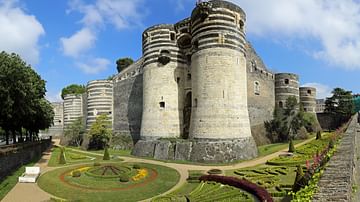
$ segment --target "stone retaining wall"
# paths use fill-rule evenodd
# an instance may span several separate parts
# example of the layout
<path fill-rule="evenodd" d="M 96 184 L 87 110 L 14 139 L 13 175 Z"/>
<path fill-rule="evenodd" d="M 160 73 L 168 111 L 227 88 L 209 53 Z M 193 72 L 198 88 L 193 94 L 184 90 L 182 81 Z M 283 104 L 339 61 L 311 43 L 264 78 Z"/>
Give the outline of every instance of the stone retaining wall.
<path fill-rule="evenodd" d="M 43 151 L 44 151 L 49 147 L 51 143 L 51 139 L 47 139 L 49 140 L 42 140 L 38 142 L 34 142 L 26 143 L 10 146 L 6 146 L 0 147 L 0 181 L 5 177 L 10 174 L 13 171 L 19 167 L 30 162 L 31 161 L 35 158 L 40 157 Z"/>
<path fill-rule="evenodd" d="M 322 176 L 318 184 L 319 190 L 315 194 L 312 201 L 328 201 L 338 201 L 336 202 L 345 201 L 351 201 L 354 166 L 355 139 L 359 126 L 357 122 L 357 116 L 354 116 L 339 145 L 335 154 L 328 163 Z"/>

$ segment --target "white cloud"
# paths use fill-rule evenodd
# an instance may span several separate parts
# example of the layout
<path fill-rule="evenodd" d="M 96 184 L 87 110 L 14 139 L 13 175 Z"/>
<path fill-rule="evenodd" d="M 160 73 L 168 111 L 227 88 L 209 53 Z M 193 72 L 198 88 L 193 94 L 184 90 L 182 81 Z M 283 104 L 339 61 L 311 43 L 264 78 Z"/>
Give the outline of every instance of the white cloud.
<path fill-rule="evenodd" d="M 70 37 L 68 38 L 64 38 L 64 37 L 60 39 L 62 47 L 62 49 L 65 55 L 73 57 L 77 57 L 81 54 L 87 51 L 94 46 L 94 45 L 96 38 L 95 34 L 89 29 L 88 28 L 84 28 L 79 31 Z"/>
<path fill-rule="evenodd" d="M 61 92 L 46 92 L 46 99 L 50 101 L 51 102 L 61 102 L 62 100 L 61 96 Z"/>
<path fill-rule="evenodd" d="M 332 95 L 331 90 L 332 92 L 332 88 L 329 86 L 323 84 L 317 83 L 305 83 L 307 84 L 303 84 L 302 87 L 312 87 L 316 88 L 316 95 L 317 99 L 322 99 L 328 97 L 330 97 Z"/>
<path fill-rule="evenodd" d="M 84 15 L 79 22 L 83 25 L 82 29 L 74 34 L 70 37 L 62 37 L 60 40 L 62 48 L 63 54 L 74 58 L 77 60 L 76 65 L 78 67 L 85 73 L 90 74 L 95 74 L 105 70 L 110 63 L 107 59 L 97 58 L 89 61 L 85 58 L 89 58 L 87 52 L 96 45 L 97 34 L 108 25 L 114 26 L 117 30 L 141 25 L 142 19 L 144 12 L 141 7 L 145 0 L 97 0 L 92 4 L 87 4 L 80 0 L 69 0 L 69 9 L 66 13 L 78 12 Z"/>
<path fill-rule="evenodd" d="M 79 62 L 77 63 L 77 67 L 81 69 L 84 73 L 89 74 L 96 74 L 103 71 L 107 69 L 110 63 L 110 61 L 106 59 L 102 58 L 97 58 L 84 62 Z"/>
<path fill-rule="evenodd" d="M 38 42 L 40 37 L 45 34 L 44 28 L 35 16 L 25 13 L 23 9 L 18 6 L 17 1 L 13 0 L 0 0 L 0 51 L 14 52 L 18 54 L 27 62 L 31 64 L 37 64 L 39 60 L 39 55 L 40 55 Z"/>
<path fill-rule="evenodd" d="M 321 59 L 338 66 L 350 69 L 360 69 L 360 3 L 356 0 L 269 0 L 265 1 L 243 0 L 231 0 L 241 6 L 247 14 L 247 28 L 248 32 L 261 37 L 280 39 L 297 39 L 305 41 L 310 40 L 315 40 L 320 44 L 320 48 L 307 47 L 315 58 Z"/>

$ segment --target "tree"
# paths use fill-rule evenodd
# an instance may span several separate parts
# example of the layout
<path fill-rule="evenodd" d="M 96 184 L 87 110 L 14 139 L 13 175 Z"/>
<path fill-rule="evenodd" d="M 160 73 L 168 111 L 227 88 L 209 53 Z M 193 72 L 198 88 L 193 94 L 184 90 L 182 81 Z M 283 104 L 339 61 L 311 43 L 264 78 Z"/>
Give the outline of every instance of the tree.
<path fill-rule="evenodd" d="M 62 89 L 62 91 L 61 96 L 63 100 L 65 96 L 65 95 L 72 94 L 82 94 L 86 92 L 86 89 L 84 85 L 72 84 Z"/>
<path fill-rule="evenodd" d="M 28 131 L 31 131 L 37 135 L 39 129 L 44 129 L 52 123 L 53 116 L 52 107 L 44 98 L 46 90 L 45 83 L 37 73 L 16 54 L 9 54 L 5 52 L 1 52 L 0 55 L 0 126 L 5 132 L 6 143 L 9 144 L 9 138 L 11 134 L 14 143 L 16 143 L 16 138 L 18 134 L 20 136 L 19 141 L 23 140 L 22 136 L 24 132 L 28 135 Z"/>
<path fill-rule="evenodd" d="M 296 98 L 293 96 L 287 97 L 285 108 L 276 107 L 274 111 L 274 116 L 273 120 L 264 122 L 265 126 L 268 136 L 273 143 L 278 141 L 283 142 L 294 138 L 295 134 L 297 134 L 299 130 L 303 125 L 303 113 L 301 109 L 299 109 L 299 105 Z"/>
<path fill-rule="evenodd" d="M 108 146 L 105 146 L 103 158 L 103 160 L 110 160 L 110 155 L 108 150 Z"/>
<path fill-rule="evenodd" d="M 295 152 L 295 149 L 294 144 L 292 139 L 290 139 L 289 143 L 289 147 L 288 152 L 292 152 L 291 153 Z"/>
<path fill-rule="evenodd" d="M 65 153 L 65 148 L 64 147 L 60 147 L 59 162 L 59 164 L 66 164 Z"/>
<path fill-rule="evenodd" d="M 347 91 L 341 88 L 335 88 L 332 92 L 332 97 L 326 99 L 325 104 L 325 112 L 333 113 L 337 116 L 341 118 L 341 122 L 349 119 L 354 112 L 355 108 L 354 100 L 353 99 L 352 93 L 351 91 Z"/>
<path fill-rule="evenodd" d="M 65 128 L 64 135 L 65 137 L 70 138 L 70 142 L 77 146 L 78 147 L 80 147 L 83 140 L 84 135 L 86 131 L 84 122 L 82 117 L 80 117 L 75 120 L 68 126 Z"/>
<path fill-rule="evenodd" d="M 94 149 L 102 149 L 109 145 L 108 144 L 112 136 L 112 132 L 110 128 L 111 123 L 110 122 L 108 117 L 105 113 L 96 117 L 96 121 L 92 124 L 90 129 L 88 133 L 90 139 L 89 148 Z"/>
<path fill-rule="evenodd" d="M 133 59 L 128 57 L 124 57 L 126 58 L 121 58 L 116 61 L 117 67 L 117 69 L 119 73 L 124 69 L 134 63 Z"/>

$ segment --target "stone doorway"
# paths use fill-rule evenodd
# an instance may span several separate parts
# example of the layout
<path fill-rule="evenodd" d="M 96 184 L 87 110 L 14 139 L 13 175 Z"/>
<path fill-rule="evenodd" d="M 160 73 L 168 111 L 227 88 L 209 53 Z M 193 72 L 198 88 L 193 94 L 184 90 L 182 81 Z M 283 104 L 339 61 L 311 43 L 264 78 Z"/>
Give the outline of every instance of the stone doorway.
<path fill-rule="evenodd" d="M 188 139 L 189 137 L 190 122 L 191 118 L 192 99 L 192 93 L 190 92 L 189 91 L 186 95 L 184 108 L 183 111 L 183 131 L 182 138 L 184 139 Z"/>

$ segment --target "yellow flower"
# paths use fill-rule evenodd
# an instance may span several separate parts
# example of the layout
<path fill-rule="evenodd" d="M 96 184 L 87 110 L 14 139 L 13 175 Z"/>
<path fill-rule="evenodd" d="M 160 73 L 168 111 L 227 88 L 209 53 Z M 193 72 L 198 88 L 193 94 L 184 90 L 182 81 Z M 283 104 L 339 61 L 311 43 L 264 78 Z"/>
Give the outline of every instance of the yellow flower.
<path fill-rule="evenodd" d="M 144 178 L 148 175 L 148 171 L 145 169 L 139 169 L 137 175 L 133 176 L 132 179 L 134 181 L 138 181 Z"/>

